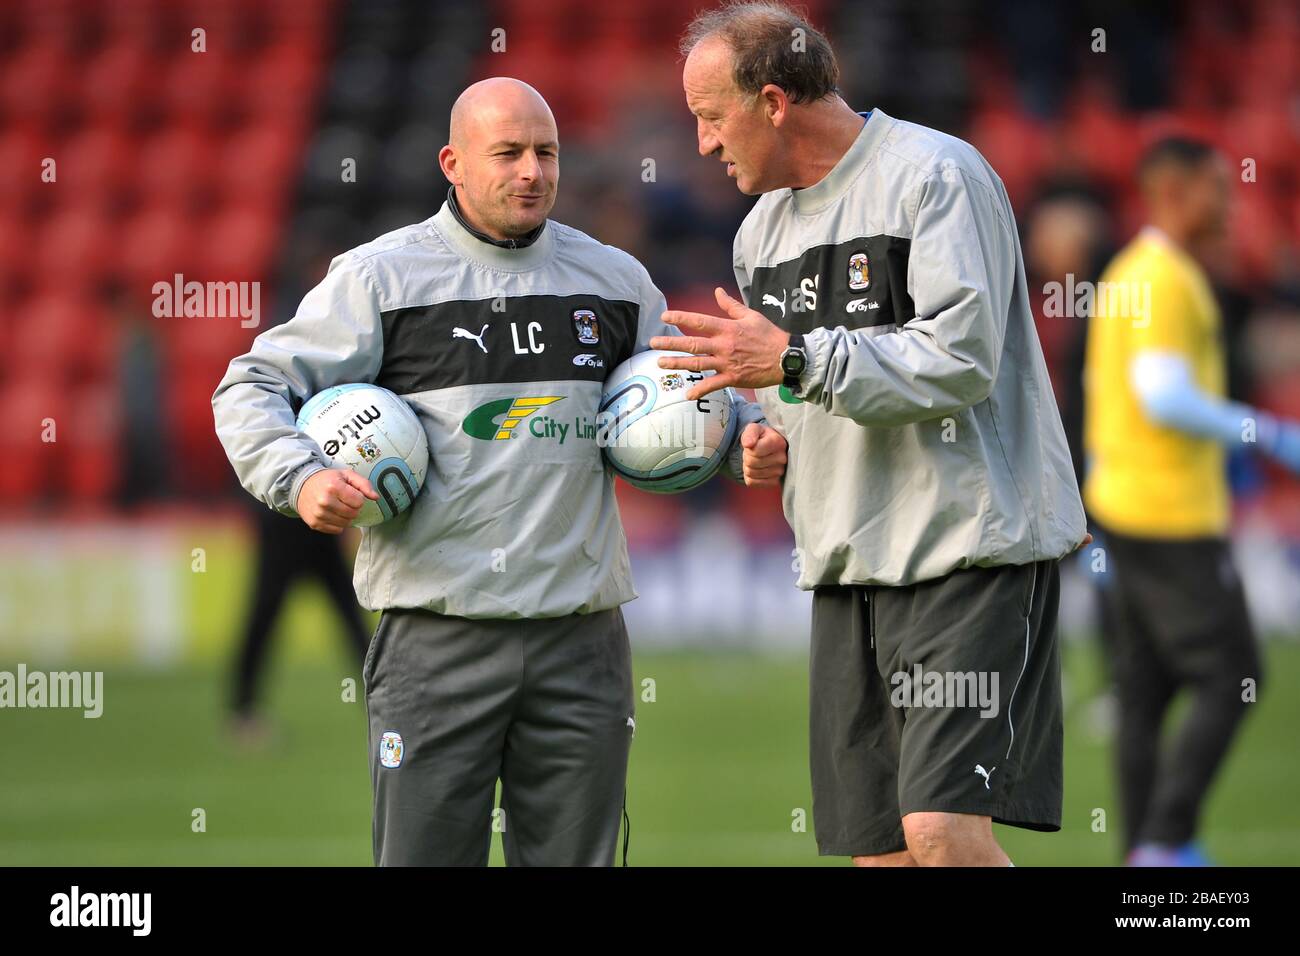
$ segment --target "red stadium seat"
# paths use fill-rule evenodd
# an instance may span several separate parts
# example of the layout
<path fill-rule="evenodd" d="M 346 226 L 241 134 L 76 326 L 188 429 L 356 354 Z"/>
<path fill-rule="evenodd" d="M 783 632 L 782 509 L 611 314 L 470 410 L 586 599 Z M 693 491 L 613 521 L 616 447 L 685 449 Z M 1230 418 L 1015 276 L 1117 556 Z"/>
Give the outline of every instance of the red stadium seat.
<path fill-rule="evenodd" d="M 204 278 L 221 281 L 234 280 L 265 280 L 274 264 L 273 259 L 280 233 L 279 221 L 274 212 L 251 204 L 225 206 L 200 227 L 203 237 L 198 268 Z"/>
<path fill-rule="evenodd" d="M 501 28 L 505 31 L 506 55 L 530 46 L 552 49 L 564 46 L 570 39 L 565 33 L 566 21 L 553 6 L 546 16 L 537 16 L 536 0 L 500 0 L 498 7 Z"/>
<path fill-rule="evenodd" d="M 201 241 L 195 230 L 196 223 L 170 206 L 154 206 L 147 208 L 126 223 L 122 230 L 120 253 L 120 264 L 137 289 L 149 291 L 155 282 L 171 282 L 174 274 L 179 272 L 188 278 L 193 271 L 196 260 L 196 245 Z"/>
<path fill-rule="evenodd" d="M 55 382 L 66 382 L 93 377 L 102 377 L 111 370 L 113 333 L 110 317 L 98 303 L 88 297 L 61 290 L 46 292 L 24 301 L 14 311 L 13 332 L 5 360 L 13 377 L 39 374 Z"/>
<path fill-rule="evenodd" d="M 320 64 L 310 48 L 299 42 L 281 44 L 265 51 L 249 66 L 244 68 L 246 78 L 242 103 L 242 112 L 249 121 L 285 124 L 295 127 L 302 123 L 320 81 Z"/>
<path fill-rule="evenodd" d="M 0 286 L 10 287 L 20 275 L 26 274 L 28 268 L 27 255 L 30 248 L 30 237 L 22 227 L 21 223 L 10 217 L 0 217 Z"/>
<path fill-rule="evenodd" d="M 228 203 L 280 208 L 291 198 L 302 156 L 304 138 L 301 130 L 295 126 L 287 127 L 280 124 L 262 124 L 243 128 L 223 144 L 218 165 L 221 196 Z"/>
<path fill-rule="evenodd" d="M 56 115 L 75 99 L 75 72 L 64 52 L 56 47 L 39 43 L 24 47 L 0 70 L 0 108 L 11 121 L 21 122 L 36 121 L 43 122 Z"/>
<path fill-rule="evenodd" d="M 1242 98 L 1243 102 L 1257 108 L 1267 104 L 1281 104 L 1283 109 L 1300 84 L 1300 33 L 1293 27 L 1279 26 L 1257 31 L 1248 43 L 1246 58 L 1248 69 L 1244 79 L 1248 88 Z M 1293 4 L 1276 4 L 1275 7 L 1290 7 L 1293 19 L 1296 11 Z M 1263 96 L 1259 99 L 1251 98 L 1251 93 Z"/>
<path fill-rule="evenodd" d="M 44 221 L 29 254 L 31 258 L 31 276 L 38 287 L 90 294 L 111 274 L 115 257 L 115 235 L 103 210 L 93 206 L 75 205 L 61 208 L 50 218 Z"/>
<path fill-rule="evenodd" d="M 1300 152 L 1300 139 L 1292 128 L 1286 113 L 1275 109 L 1248 108 L 1225 118 L 1223 138 L 1226 144 L 1231 144 L 1233 162 L 1237 163 L 1248 157 L 1257 161 L 1256 174 L 1260 183 L 1278 183 L 1279 177 L 1296 169 Z"/>
<path fill-rule="evenodd" d="M 163 83 L 159 92 L 166 111 L 175 121 L 215 123 L 241 100 L 245 77 L 216 37 L 209 35 L 207 52 L 192 52 L 188 43 L 163 68 Z"/>
<path fill-rule="evenodd" d="M 158 60 L 137 42 L 124 42 L 106 47 L 97 54 L 76 74 L 80 80 L 79 96 L 92 116 L 99 122 L 124 123 L 135 114 L 142 101 L 152 99 L 159 88 L 160 72 Z"/>
<path fill-rule="evenodd" d="M 310 51 L 315 58 L 325 52 L 319 48 L 338 24 L 342 6 L 335 0 L 313 0 L 268 4 L 263 0 L 232 0 L 242 7 L 259 7 L 265 12 L 271 39 L 287 40 Z"/>
<path fill-rule="evenodd" d="M 70 192 L 83 201 L 93 197 L 102 197 L 105 207 L 109 206 L 110 198 L 128 193 L 135 180 L 138 157 L 135 140 L 119 126 L 105 124 L 89 127 L 74 137 L 61 143 L 59 149 L 59 180 L 65 188 L 62 192 Z"/>
<path fill-rule="evenodd" d="M 218 156 L 216 148 L 217 141 L 195 126 L 173 125 L 144 143 L 139 157 L 138 184 L 151 203 L 174 203 L 192 207 L 213 190 Z"/>
<path fill-rule="evenodd" d="M 0 201 L 13 205 L 42 189 L 56 188 L 53 184 L 42 181 L 43 161 L 47 158 L 55 159 L 55 172 L 59 171 L 55 145 L 29 127 L 14 126 L 7 129 L 0 127 Z"/>
<path fill-rule="evenodd" d="M 15 376 L 41 374 L 52 380 L 65 381 L 71 373 L 68 357 L 76 344 L 82 324 L 81 299 L 61 292 L 48 292 L 23 302 L 14 315 L 14 330 L 6 362 Z"/>
<path fill-rule="evenodd" d="M 0 388 L 0 407 L 4 407 L 7 425 L 0 433 L 0 507 L 12 509 L 52 497 L 65 446 L 62 442 L 63 435 L 71 425 L 64 393 L 58 383 L 33 375 L 6 381 Z M 54 441 L 42 441 L 45 435 L 51 435 Z"/>
<path fill-rule="evenodd" d="M 116 489 L 118 478 L 118 453 L 121 425 L 118 392 L 112 387 L 103 383 L 79 388 L 73 392 L 69 401 L 70 414 L 66 431 L 59 438 L 65 444 L 62 489 L 65 494 L 81 503 L 102 504 L 107 502 Z"/>

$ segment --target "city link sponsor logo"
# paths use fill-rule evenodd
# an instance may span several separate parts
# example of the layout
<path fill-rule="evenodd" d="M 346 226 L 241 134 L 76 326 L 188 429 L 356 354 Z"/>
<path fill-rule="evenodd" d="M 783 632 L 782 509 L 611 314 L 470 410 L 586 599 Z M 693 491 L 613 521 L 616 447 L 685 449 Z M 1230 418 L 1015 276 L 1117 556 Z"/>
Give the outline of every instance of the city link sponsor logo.
<path fill-rule="evenodd" d="M 546 414 L 536 414 L 539 410 L 563 400 L 564 396 L 525 396 L 491 401 L 476 408 L 465 417 L 461 427 L 469 437 L 486 441 L 501 441 L 525 436 L 564 443 L 570 437 L 581 440 L 594 440 L 596 436 L 596 423 L 585 416 L 577 416 L 570 423 Z"/>
<path fill-rule="evenodd" d="M 570 438 L 595 441 L 599 447 L 662 448 L 672 449 L 704 447 L 707 443 L 707 415 L 671 419 L 653 428 L 615 430 L 616 422 L 609 412 L 601 412 L 593 418 L 581 415 L 567 421 L 538 411 L 563 400 L 564 396 L 526 396 L 493 400 L 473 409 L 462 422 L 462 430 L 472 438 L 485 441 L 501 441 L 522 437 L 548 440 L 563 444 Z"/>
<path fill-rule="evenodd" d="M 78 885 L 73 885 L 68 893 L 56 893 L 51 898 L 50 925 L 54 927 L 128 927 L 134 936 L 148 936 L 151 931 L 151 912 L 152 894 L 147 892 L 117 893 L 82 893 Z"/>
<path fill-rule="evenodd" d="M 83 709 L 83 717 L 92 719 L 100 717 L 103 711 L 103 672 L 52 672 L 28 671 L 25 664 L 19 664 L 16 672 L 0 671 L 0 708 L 62 708 Z"/>
<path fill-rule="evenodd" d="M 896 707 L 957 708 L 980 708 L 980 718 L 995 717 L 998 712 L 999 672 L 956 672 L 924 670 L 918 662 L 910 672 L 904 671 L 895 672 L 891 678 L 891 704 Z"/>

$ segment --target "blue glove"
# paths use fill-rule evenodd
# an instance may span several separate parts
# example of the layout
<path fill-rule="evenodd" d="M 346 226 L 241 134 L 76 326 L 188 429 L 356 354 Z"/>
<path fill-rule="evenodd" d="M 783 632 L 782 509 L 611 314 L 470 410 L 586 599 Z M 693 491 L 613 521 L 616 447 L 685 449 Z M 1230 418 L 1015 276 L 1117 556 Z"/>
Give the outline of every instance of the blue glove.
<path fill-rule="evenodd" d="M 1294 474 L 1300 475 L 1300 424 L 1290 421 L 1261 416 L 1258 428 L 1258 435 L 1262 450 Z"/>

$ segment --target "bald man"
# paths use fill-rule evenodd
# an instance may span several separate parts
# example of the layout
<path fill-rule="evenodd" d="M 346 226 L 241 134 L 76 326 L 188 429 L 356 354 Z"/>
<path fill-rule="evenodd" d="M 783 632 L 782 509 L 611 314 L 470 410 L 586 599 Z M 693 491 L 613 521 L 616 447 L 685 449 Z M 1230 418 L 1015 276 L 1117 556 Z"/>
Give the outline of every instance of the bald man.
<path fill-rule="evenodd" d="M 249 353 L 233 361 L 213 400 L 218 433 L 245 488 L 269 506 L 334 534 L 348 526 L 374 489 L 355 473 L 326 466 L 316 446 L 295 428 L 295 413 L 309 397 L 337 383 L 368 382 L 389 388 L 412 404 L 427 432 L 431 460 L 424 486 L 410 512 L 362 532 L 354 583 L 362 605 L 383 612 L 363 667 L 374 795 L 374 856 L 377 864 L 485 865 L 493 828 L 501 831 L 510 865 L 611 865 L 614 861 L 634 719 L 629 642 L 619 605 L 635 597 L 612 481 L 596 441 L 596 418 L 604 377 L 667 328 L 664 298 L 635 258 L 547 218 L 556 198 L 560 152 L 554 117 L 538 91 L 516 80 L 496 77 L 468 87 L 452 109 L 450 142 L 438 155 L 451 187 L 439 213 L 340 255 L 291 321 L 258 337 Z M 743 456 L 737 441 L 725 468 L 738 478 Z M 740 409 L 743 424 L 762 419 L 755 405 Z M 501 807 L 493 807 L 496 781 L 502 784 Z"/>

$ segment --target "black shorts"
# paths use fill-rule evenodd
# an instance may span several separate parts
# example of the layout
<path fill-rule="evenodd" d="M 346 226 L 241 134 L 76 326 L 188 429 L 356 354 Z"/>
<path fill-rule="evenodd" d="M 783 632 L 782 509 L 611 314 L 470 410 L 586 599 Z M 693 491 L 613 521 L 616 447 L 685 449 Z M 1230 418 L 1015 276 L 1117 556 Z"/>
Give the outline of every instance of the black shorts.
<path fill-rule="evenodd" d="M 1252 698 L 1244 694 L 1250 680 L 1257 695 L 1264 674 L 1241 579 L 1235 568 L 1228 540 L 1219 536 L 1182 539 L 1135 538 L 1098 527 L 1098 542 L 1108 563 L 1094 578 L 1101 588 L 1109 632 L 1102 630 L 1118 703 L 1117 752 L 1126 850 L 1146 842 L 1176 846 L 1194 838 L 1203 802 Z M 1169 736 L 1161 740 L 1169 708 L 1184 687 L 1190 692 L 1189 707 Z"/>
<path fill-rule="evenodd" d="M 1060 662 L 1056 626 L 1059 597 L 1059 561 L 1051 560 L 1028 565 L 962 569 L 941 578 L 906 586 L 827 586 L 814 590 L 810 666 L 810 754 L 815 832 L 821 855 L 876 855 L 906 849 L 901 817 L 913 812 L 932 811 L 985 815 L 1001 823 L 1047 832 L 1061 829 L 1063 733 Z"/>
<path fill-rule="evenodd" d="M 1130 537 L 1099 526 L 1100 542 L 1109 556 L 1108 574 L 1100 577 L 1113 631 L 1110 635 L 1109 656 L 1121 696 L 1166 697 L 1177 687 L 1226 675 L 1235 687 L 1245 676 L 1259 680 L 1261 663 L 1243 586 L 1235 567 L 1229 543 L 1225 538 L 1149 539 Z"/>

